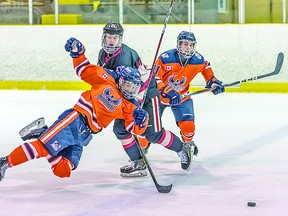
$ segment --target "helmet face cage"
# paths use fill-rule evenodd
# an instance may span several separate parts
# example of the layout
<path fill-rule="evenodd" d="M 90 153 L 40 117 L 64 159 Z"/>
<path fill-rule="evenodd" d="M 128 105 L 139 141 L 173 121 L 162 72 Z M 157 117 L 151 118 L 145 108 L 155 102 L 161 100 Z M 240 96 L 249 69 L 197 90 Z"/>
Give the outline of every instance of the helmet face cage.
<path fill-rule="evenodd" d="M 196 43 L 197 43 L 196 39 L 193 33 L 184 31 L 183 31 L 178 35 L 177 40 L 177 48 L 180 58 L 185 59 L 191 58 L 195 52 L 196 47 Z M 180 47 L 183 42 L 189 42 L 193 44 L 193 47 L 190 52 L 188 52 L 182 51 Z"/>
<path fill-rule="evenodd" d="M 124 30 L 120 23 L 116 22 L 110 22 L 106 24 L 103 29 L 102 40 L 102 47 L 106 53 L 110 54 L 114 54 L 120 48 L 122 44 L 122 38 Z M 106 38 L 107 36 L 109 37 L 118 37 L 118 41 L 117 44 L 107 44 Z M 117 38 L 113 38 L 115 39 Z"/>
<path fill-rule="evenodd" d="M 140 72 L 136 69 L 129 67 L 120 66 L 116 68 L 116 73 L 117 73 L 119 77 L 118 86 L 121 93 L 126 99 L 134 99 L 137 95 L 142 85 L 141 77 Z"/>

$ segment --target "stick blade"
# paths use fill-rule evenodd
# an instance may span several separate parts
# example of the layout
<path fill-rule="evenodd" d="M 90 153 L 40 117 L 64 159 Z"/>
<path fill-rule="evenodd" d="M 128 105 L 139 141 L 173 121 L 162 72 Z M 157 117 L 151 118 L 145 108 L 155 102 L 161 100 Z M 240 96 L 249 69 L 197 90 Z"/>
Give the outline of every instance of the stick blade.
<path fill-rule="evenodd" d="M 172 184 L 167 186 L 165 186 L 157 184 L 157 189 L 159 193 L 169 193 L 170 192 L 172 188 Z"/>
<path fill-rule="evenodd" d="M 274 73 L 277 74 L 279 73 L 282 67 L 284 60 L 284 55 L 281 51 L 279 54 L 278 52 L 277 62 L 275 68 Z"/>

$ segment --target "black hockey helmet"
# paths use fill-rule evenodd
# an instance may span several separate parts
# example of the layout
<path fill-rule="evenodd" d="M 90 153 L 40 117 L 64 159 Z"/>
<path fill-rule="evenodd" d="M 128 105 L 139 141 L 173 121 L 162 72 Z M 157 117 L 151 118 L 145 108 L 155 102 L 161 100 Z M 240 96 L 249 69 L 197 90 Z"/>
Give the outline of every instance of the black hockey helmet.
<path fill-rule="evenodd" d="M 104 26 L 103 30 L 102 39 L 102 47 L 106 53 L 110 54 L 114 54 L 115 53 L 121 48 L 122 44 L 122 39 L 124 30 L 120 23 L 116 22 L 109 22 Z M 110 37 L 110 42 L 107 42 L 106 39 L 106 35 L 109 39 Z M 111 43 L 111 38 L 113 38 L 117 41 L 115 43 L 114 39 Z M 117 36 L 120 39 L 116 40 Z"/>
<path fill-rule="evenodd" d="M 124 29 L 123 28 L 119 22 L 108 22 L 104 27 L 103 29 L 103 33 L 113 34 L 117 34 L 118 35 L 123 36 Z"/>

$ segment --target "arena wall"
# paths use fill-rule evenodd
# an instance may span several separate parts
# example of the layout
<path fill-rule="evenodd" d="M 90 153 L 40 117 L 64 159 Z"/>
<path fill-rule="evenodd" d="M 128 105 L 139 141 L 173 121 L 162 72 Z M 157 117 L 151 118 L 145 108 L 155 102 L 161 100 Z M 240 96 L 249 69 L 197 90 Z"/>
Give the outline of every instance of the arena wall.
<path fill-rule="evenodd" d="M 238 88 L 234 88 L 230 91 L 288 92 L 288 73 L 287 54 L 288 42 L 287 38 L 288 32 L 287 24 L 252 24 L 238 25 L 234 24 L 220 25 L 168 25 L 159 51 L 159 56 L 164 50 L 175 48 L 177 35 L 183 30 L 190 31 L 195 34 L 197 41 L 197 51 L 203 55 L 210 62 L 217 77 L 225 83 L 252 77 L 273 71 L 276 63 L 277 54 L 282 51 L 285 56 L 283 67 L 279 75 L 248 83 Z M 97 55 L 101 47 L 102 25 L 28 26 L 0 26 L 1 43 L 0 68 L 0 89 L 32 89 L 81 90 L 89 87 L 78 79 L 73 69 L 71 58 L 64 49 L 65 41 L 71 37 L 79 39 L 86 47 L 86 55 L 92 63 L 97 63 Z M 153 61 L 161 33 L 164 25 L 123 25 L 125 30 L 123 42 L 137 51 L 140 55 L 144 63 L 151 66 Z M 192 86 L 202 88 L 205 84 L 201 74 L 192 82 Z"/>

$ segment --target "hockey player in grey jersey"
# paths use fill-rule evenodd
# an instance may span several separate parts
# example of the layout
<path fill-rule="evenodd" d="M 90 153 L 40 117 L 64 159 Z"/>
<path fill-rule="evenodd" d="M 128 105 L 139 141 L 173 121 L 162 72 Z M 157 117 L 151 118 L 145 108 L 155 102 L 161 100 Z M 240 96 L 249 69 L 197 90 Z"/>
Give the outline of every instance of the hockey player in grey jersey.
<path fill-rule="evenodd" d="M 149 84 L 147 91 L 147 96 L 143 102 L 143 94 L 146 89 L 141 88 L 137 98 L 140 103 L 144 103 L 142 108 L 147 111 L 150 115 L 148 126 L 144 134 L 138 137 L 142 147 L 147 149 L 150 143 L 157 143 L 170 150 L 177 152 L 181 160 L 181 167 L 186 170 L 190 167 L 190 160 L 189 155 L 191 155 L 185 148 L 183 151 L 183 142 L 174 134 L 170 131 L 163 129 L 161 119 L 159 113 L 159 92 L 154 75 Z M 98 59 L 98 64 L 109 69 L 115 69 L 117 66 L 122 65 L 128 66 L 139 69 L 142 74 L 142 81 L 147 84 L 150 70 L 145 69 L 137 52 L 122 42 L 122 39 L 124 30 L 120 23 L 116 22 L 109 22 L 103 27 L 102 44 L 102 48 L 99 52 Z M 131 161 L 131 164 L 124 166 L 120 168 L 121 176 L 125 177 L 136 176 L 147 176 L 146 167 L 141 157 L 139 158 L 138 150 L 134 136 L 124 128 L 124 119 L 116 119 L 114 122 L 113 131 L 117 138 L 122 144 Z"/>

